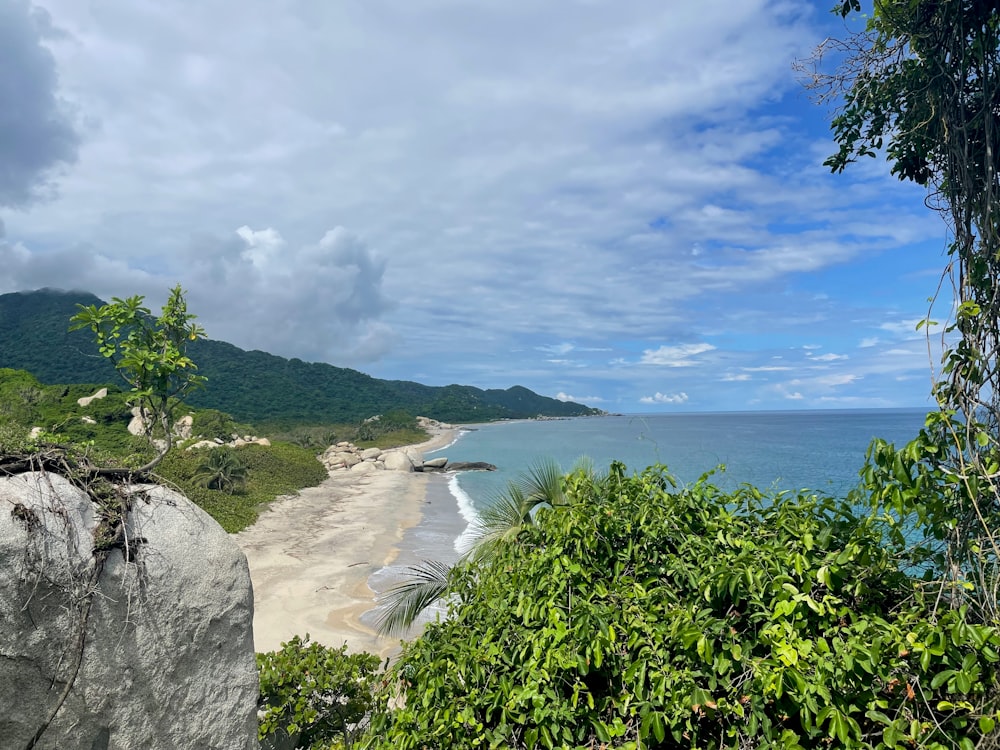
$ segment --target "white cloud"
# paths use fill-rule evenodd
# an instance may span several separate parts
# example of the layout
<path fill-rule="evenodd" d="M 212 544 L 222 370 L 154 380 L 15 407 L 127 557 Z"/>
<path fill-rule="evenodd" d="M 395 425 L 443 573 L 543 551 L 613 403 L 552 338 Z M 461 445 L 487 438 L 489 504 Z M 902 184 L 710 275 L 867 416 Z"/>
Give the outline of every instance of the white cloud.
<path fill-rule="evenodd" d="M 870 348 L 875 346 L 880 343 L 880 339 L 877 337 L 866 337 L 861 340 L 858 346 L 861 348 Z"/>
<path fill-rule="evenodd" d="M 379 377 L 504 388 L 517 381 L 539 392 L 574 390 L 628 403 L 663 386 L 655 365 L 692 378 L 671 383 L 701 405 L 743 406 L 760 384 L 709 390 L 722 373 L 792 370 L 753 366 L 797 345 L 842 351 L 843 321 L 864 318 L 864 333 L 908 308 L 891 282 L 872 295 L 850 263 L 906 247 L 891 267 L 900 274 L 937 263 L 906 246 L 932 237 L 937 225 L 923 210 L 920 195 L 875 170 L 834 177 L 821 164 L 829 148 L 823 111 L 805 102 L 788 62 L 808 52 L 836 23 L 805 0 L 585 1 L 566 8 L 530 0 L 473 3 L 384 1 L 376 13 L 366 4 L 245 0 L 237 14 L 227 2 L 40 0 L 66 37 L 45 39 L 59 83 L 17 75 L 45 97 L 58 90 L 80 125 L 79 159 L 58 181 L 60 199 L 2 216 L 9 242 L 0 248 L 0 292 L 43 286 L 84 287 L 104 296 L 143 293 L 154 298 L 179 281 L 212 336 L 286 355 L 360 366 Z M 885 383 L 911 362 L 869 364 L 852 351 L 852 370 L 864 374 L 866 388 Z"/>
<path fill-rule="evenodd" d="M 832 387 L 846 385 L 850 384 L 860 379 L 860 376 L 853 374 L 838 374 L 819 377 L 814 380 L 815 383 L 824 386 Z"/>
<path fill-rule="evenodd" d="M 809 355 L 809 358 L 815 361 L 829 362 L 848 359 L 848 355 L 831 353 L 815 356 Z"/>
<path fill-rule="evenodd" d="M 680 392 L 675 394 L 665 394 L 657 392 L 653 395 L 640 398 L 640 403 L 647 404 L 680 404 L 688 401 L 688 394 L 684 392 Z"/>
<path fill-rule="evenodd" d="M 588 396 L 582 397 L 570 395 L 563 392 L 559 392 L 553 397 L 564 402 L 585 403 L 583 404 L 598 403 L 602 403 L 606 400 L 598 396 Z"/>
<path fill-rule="evenodd" d="M 799 392 L 794 392 L 790 393 L 786 393 L 784 397 L 790 400 L 800 400 L 804 399 L 804 395 Z"/>
<path fill-rule="evenodd" d="M 746 372 L 779 372 L 792 370 L 793 368 L 789 366 L 767 365 L 763 366 L 743 367 L 742 369 Z"/>
<path fill-rule="evenodd" d="M 683 344 L 676 346 L 662 346 L 654 350 L 644 350 L 640 363 L 645 364 L 672 367 L 689 367 L 697 364 L 692 358 L 700 354 L 714 350 L 715 346 L 705 343 Z"/>
<path fill-rule="evenodd" d="M 931 320 L 927 322 L 926 318 L 915 318 L 911 319 L 885 322 L 878 327 L 900 338 L 909 339 L 925 338 L 928 332 L 933 332 L 940 329 L 940 322 Z M 918 326 L 921 326 L 918 331 Z"/>
<path fill-rule="evenodd" d="M 724 382 L 742 382 L 751 380 L 751 375 L 744 373 L 726 373 L 720 380 Z"/>
<path fill-rule="evenodd" d="M 398 334 L 380 318 L 393 306 L 381 289 L 386 265 L 361 239 L 339 227 L 325 233 L 318 243 L 291 245 L 273 228 L 254 230 L 243 225 L 229 239 L 201 238 L 156 274 L 131 267 L 127 262 L 94 253 L 36 253 L 18 244 L 0 242 L 0 285 L 18 290 L 46 286 L 68 289 L 85 289 L 105 298 L 140 293 L 155 308 L 179 275 L 184 272 L 188 304 L 211 338 L 225 340 L 247 349 L 260 349 L 275 354 L 343 365 L 370 362 L 382 356 L 398 339 Z"/>
<path fill-rule="evenodd" d="M 566 342 L 558 344 L 545 346 L 538 346 L 536 349 L 543 352 L 556 355 L 564 355 L 574 350 L 574 345 Z"/>

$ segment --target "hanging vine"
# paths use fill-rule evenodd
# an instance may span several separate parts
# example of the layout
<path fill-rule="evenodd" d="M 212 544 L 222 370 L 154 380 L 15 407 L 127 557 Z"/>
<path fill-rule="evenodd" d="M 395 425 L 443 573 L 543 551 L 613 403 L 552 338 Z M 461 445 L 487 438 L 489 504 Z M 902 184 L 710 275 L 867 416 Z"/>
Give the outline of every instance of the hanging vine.
<path fill-rule="evenodd" d="M 928 580 L 942 587 L 939 601 L 954 607 L 970 601 L 984 620 L 1000 621 L 997 593 L 1000 515 L 1000 371 L 996 362 L 1000 341 L 1000 185 L 997 160 L 1000 150 L 1000 8 L 990 0 L 875 0 L 864 30 L 843 40 L 828 40 L 815 55 L 808 85 L 823 99 L 841 104 L 831 126 L 839 149 L 825 164 L 838 173 L 862 157 L 886 156 L 896 177 L 928 188 L 928 204 L 944 218 L 950 235 L 947 266 L 928 315 L 947 304 L 942 337 L 943 358 L 935 367 L 933 394 L 938 404 L 917 439 L 900 451 L 878 441 L 870 449 L 865 481 L 874 505 L 899 520 L 913 516 L 925 530 L 920 541 L 897 539 L 901 547 L 908 541 L 912 562 L 922 567 Z M 839 0 L 836 10 L 845 18 L 862 10 L 860 0 Z M 833 74 L 822 73 L 822 57 L 830 52 L 843 60 Z M 939 293 L 950 288 L 951 300 Z"/>

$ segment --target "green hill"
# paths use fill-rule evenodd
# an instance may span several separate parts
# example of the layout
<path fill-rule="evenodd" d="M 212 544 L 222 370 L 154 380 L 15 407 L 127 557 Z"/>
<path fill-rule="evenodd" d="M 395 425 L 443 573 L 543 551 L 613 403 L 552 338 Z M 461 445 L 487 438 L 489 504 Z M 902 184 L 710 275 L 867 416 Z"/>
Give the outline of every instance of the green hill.
<path fill-rule="evenodd" d="M 408 381 L 384 381 L 350 369 L 280 357 L 259 351 L 246 351 L 223 341 L 200 340 L 193 343 L 188 352 L 208 379 L 208 386 L 186 399 L 194 407 L 219 409 L 232 415 L 238 420 L 256 423 L 319 423 L 350 422 L 398 409 L 450 422 L 490 421 L 495 419 L 597 415 L 601 410 L 538 395 L 524 387 L 485 390 L 461 385 L 434 387 Z M 99 354 L 86 331 L 68 332 L 69 318 L 77 312 L 77 305 L 104 304 L 100 299 L 86 292 L 45 289 L 0 295 L 0 367 L 28 370 L 44 384 L 120 383 L 114 368 Z"/>

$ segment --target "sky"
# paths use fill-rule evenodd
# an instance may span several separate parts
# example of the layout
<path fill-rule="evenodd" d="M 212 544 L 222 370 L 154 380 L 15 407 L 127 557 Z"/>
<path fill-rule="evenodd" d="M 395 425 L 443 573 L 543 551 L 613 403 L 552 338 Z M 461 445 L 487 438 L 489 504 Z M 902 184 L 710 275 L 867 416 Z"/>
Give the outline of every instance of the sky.
<path fill-rule="evenodd" d="M 107 299 L 142 294 L 155 311 L 178 282 L 208 336 L 251 349 L 357 369 L 380 378 L 495 388 L 523 385 L 541 394 L 622 413 L 927 406 L 939 338 L 917 331 L 947 263 L 945 226 L 924 204 L 924 190 L 898 182 L 876 158 L 836 176 L 821 164 L 835 150 L 829 128 L 833 106 L 814 103 L 794 67 L 828 37 L 844 37 L 862 21 L 832 16 L 830 0 L 258 0 L 0 0 L 0 293 L 47 287 L 86 290 Z M 947 318 L 947 306 L 938 301 L 934 318 Z"/>

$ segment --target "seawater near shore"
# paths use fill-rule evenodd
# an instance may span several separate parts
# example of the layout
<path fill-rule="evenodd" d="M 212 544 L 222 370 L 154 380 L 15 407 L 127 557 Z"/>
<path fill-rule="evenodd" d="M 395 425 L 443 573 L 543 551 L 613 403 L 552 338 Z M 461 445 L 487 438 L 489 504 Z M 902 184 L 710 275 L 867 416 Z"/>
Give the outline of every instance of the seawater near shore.
<path fill-rule="evenodd" d="M 368 579 L 368 587 L 379 597 L 404 579 L 406 568 L 426 560 L 435 560 L 451 565 L 460 558 L 455 542 L 467 530 L 468 522 L 458 511 L 455 500 L 448 487 L 453 477 L 441 475 L 428 477 L 425 499 L 420 522 L 406 530 L 397 547 L 398 553 L 392 563 L 374 572 Z M 407 638 L 419 632 L 427 622 L 432 622 L 444 609 L 439 607 L 431 607 L 419 618 L 411 632 L 401 637 Z M 361 616 L 361 623 L 373 629 L 378 610 L 372 608 Z"/>
<path fill-rule="evenodd" d="M 458 561 L 471 544 L 471 530 L 477 518 L 474 502 L 458 483 L 458 473 L 446 473 L 428 476 L 425 501 L 421 511 L 421 519 L 418 524 L 406 530 L 397 548 L 398 553 L 392 563 L 374 572 L 368 579 L 368 586 L 375 594 L 377 599 L 405 579 L 407 568 L 430 559 L 450 565 Z M 426 623 L 432 622 L 444 612 L 444 605 L 434 605 L 426 610 L 403 637 L 410 638 L 420 633 Z M 441 447 L 424 453 L 425 458 L 441 455 L 472 430 L 460 427 L 452 441 Z M 377 607 L 361 615 L 361 624 L 373 628 L 378 615 Z"/>

